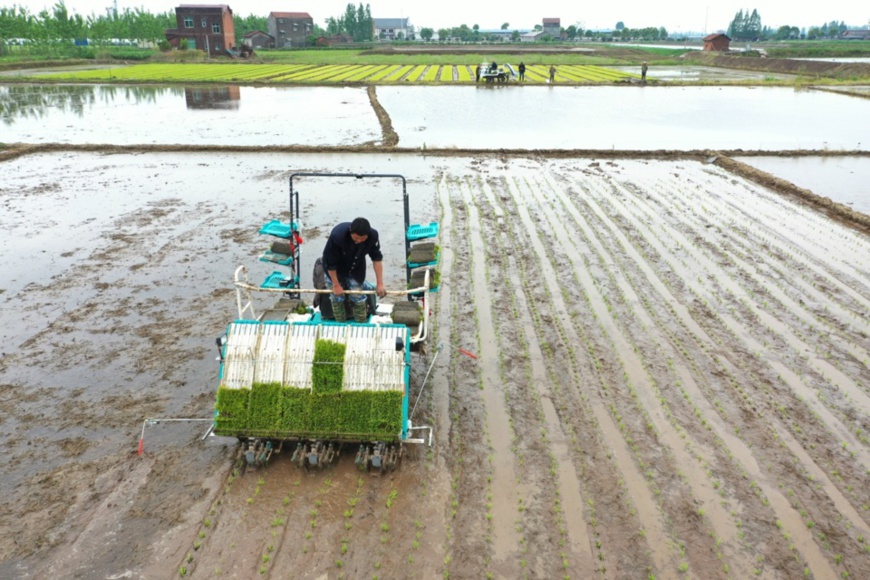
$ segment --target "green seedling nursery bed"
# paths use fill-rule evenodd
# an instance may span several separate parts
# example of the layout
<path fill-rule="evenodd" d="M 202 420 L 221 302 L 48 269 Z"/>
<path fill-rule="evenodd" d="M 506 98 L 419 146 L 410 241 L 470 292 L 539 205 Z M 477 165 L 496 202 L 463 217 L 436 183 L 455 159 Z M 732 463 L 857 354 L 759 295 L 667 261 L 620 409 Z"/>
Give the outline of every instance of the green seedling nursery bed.
<path fill-rule="evenodd" d="M 278 438 L 320 438 L 358 440 L 393 440 L 399 437 L 402 427 L 402 405 L 404 393 L 400 391 L 346 391 L 324 394 L 316 394 L 310 390 L 283 386 L 277 383 L 253 384 L 251 389 L 237 389 L 219 388 L 216 407 L 217 411 L 215 434 L 225 436 L 273 437 Z"/>
<path fill-rule="evenodd" d="M 248 389 L 220 387 L 217 392 L 215 430 L 216 435 L 243 437 L 308 438 L 320 438 L 352 440 L 394 440 L 400 437 L 402 427 L 404 391 L 343 390 L 345 345 L 331 340 L 319 339 L 315 343 L 310 389 L 273 383 L 255 383 Z"/>

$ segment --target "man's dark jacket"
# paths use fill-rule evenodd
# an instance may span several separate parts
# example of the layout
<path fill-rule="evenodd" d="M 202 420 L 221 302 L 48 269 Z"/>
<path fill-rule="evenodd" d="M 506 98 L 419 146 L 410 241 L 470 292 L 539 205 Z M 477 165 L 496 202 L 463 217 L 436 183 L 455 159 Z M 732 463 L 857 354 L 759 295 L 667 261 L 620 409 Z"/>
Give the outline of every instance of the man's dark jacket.
<path fill-rule="evenodd" d="M 382 261 L 383 257 L 380 247 L 378 231 L 372 228 L 366 240 L 359 244 L 354 243 L 350 232 L 351 222 L 345 222 L 337 225 L 332 231 L 325 246 L 322 260 L 325 271 L 336 270 L 340 283 L 350 277 L 359 283 L 365 282 L 366 273 L 366 254 L 370 257 L 372 261 Z"/>

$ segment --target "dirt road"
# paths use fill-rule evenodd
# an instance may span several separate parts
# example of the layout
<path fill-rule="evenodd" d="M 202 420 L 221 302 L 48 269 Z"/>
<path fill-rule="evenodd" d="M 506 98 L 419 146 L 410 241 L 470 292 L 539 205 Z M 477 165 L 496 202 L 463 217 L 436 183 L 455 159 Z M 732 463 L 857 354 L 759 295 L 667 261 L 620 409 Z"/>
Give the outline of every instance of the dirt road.
<path fill-rule="evenodd" d="M 3 208 L 0 417 L 4 429 L 0 516 L 0 576 L 107 578 L 559 578 L 859 578 L 870 577 L 870 439 L 870 238 L 864 233 L 714 164 L 678 159 L 619 159 L 379 154 L 232 154 L 49 152 L 4 161 L 0 198 Z M 443 344 L 416 418 L 436 427 L 434 448 L 411 447 L 399 472 L 378 478 L 356 472 L 350 452 L 334 470 L 298 472 L 285 453 L 263 470 L 234 470 L 235 441 L 216 438 L 200 441 L 203 424 L 162 424 L 147 428 L 143 458 L 135 452 L 145 417 L 208 417 L 213 407 L 217 368 L 213 340 L 236 313 L 230 277 L 236 264 L 257 264 L 259 224 L 284 210 L 289 170 L 376 171 L 385 167 L 407 173 L 414 217 L 441 220 L 442 284 L 434 309 L 437 335 L 428 354 L 413 356 L 412 397 L 416 398 L 437 343 Z M 384 208 L 395 202 L 395 191 L 372 189 L 336 205 L 326 191 L 303 197 L 304 233 L 312 263 L 327 230 L 352 200 L 382 226 L 386 248 L 400 243 L 401 231 Z M 394 285 L 404 273 L 394 251 L 386 266 Z"/>

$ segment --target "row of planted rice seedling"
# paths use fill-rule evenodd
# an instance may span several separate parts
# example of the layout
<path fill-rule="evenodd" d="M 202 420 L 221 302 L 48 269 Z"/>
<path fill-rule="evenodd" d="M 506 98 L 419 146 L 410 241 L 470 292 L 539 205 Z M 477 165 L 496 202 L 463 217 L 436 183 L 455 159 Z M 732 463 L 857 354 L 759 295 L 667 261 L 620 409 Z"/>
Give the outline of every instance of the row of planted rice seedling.
<path fill-rule="evenodd" d="M 354 71 L 342 80 L 349 82 L 356 82 L 364 80 L 370 77 L 374 74 L 380 72 L 389 67 L 382 65 L 370 65 Z"/>
<path fill-rule="evenodd" d="M 408 65 L 388 65 L 383 69 L 372 74 L 367 80 L 371 82 L 386 81 L 394 77 L 400 78 L 399 77 L 412 67 Z"/>
<path fill-rule="evenodd" d="M 355 65 L 328 65 L 326 66 L 316 67 L 300 73 L 287 75 L 273 79 L 273 80 L 292 81 L 324 81 L 354 66 Z"/>
<path fill-rule="evenodd" d="M 585 65 L 568 65 L 560 68 L 560 74 L 571 80 L 586 82 L 610 82 L 629 78 L 637 76 L 612 69 L 602 67 Z"/>
<path fill-rule="evenodd" d="M 440 77 L 440 71 L 441 67 L 438 65 L 430 65 L 426 71 L 420 79 L 421 82 L 429 83 L 436 82 Z"/>
<path fill-rule="evenodd" d="M 402 405 L 404 391 L 394 391 L 343 390 L 346 345 L 326 339 L 318 339 L 315 344 L 311 375 L 312 385 L 310 389 L 276 383 L 254 383 L 250 389 L 221 386 L 218 390 L 216 403 L 215 434 L 228 436 L 296 437 L 393 440 L 399 436 L 402 426 Z"/>
<path fill-rule="evenodd" d="M 348 82 L 391 83 L 400 81 L 430 83 L 474 83 L 474 77 L 470 67 L 466 65 L 323 65 L 301 64 L 279 65 L 234 64 L 145 64 L 119 68 L 71 72 L 48 75 L 43 78 L 86 80 L 119 80 L 172 82 L 195 81 L 235 82 L 239 81 L 337 83 Z M 602 67 L 583 65 L 565 65 L 558 68 L 556 79 L 561 82 L 612 82 L 638 76 Z M 549 77 L 549 67 L 545 65 L 528 65 L 526 72 L 526 82 L 545 82 Z"/>
<path fill-rule="evenodd" d="M 458 76 L 457 79 L 460 82 L 473 82 L 475 79 L 473 72 L 469 66 L 465 65 L 459 65 L 456 67 Z"/>

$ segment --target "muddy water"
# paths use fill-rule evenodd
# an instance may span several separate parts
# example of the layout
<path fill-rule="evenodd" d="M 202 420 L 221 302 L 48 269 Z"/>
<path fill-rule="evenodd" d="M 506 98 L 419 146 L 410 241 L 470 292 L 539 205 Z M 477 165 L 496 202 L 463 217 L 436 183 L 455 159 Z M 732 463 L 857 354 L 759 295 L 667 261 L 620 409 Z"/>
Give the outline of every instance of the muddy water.
<path fill-rule="evenodd" d="M 450 87 L 379 87 L 376 91 L 398 134 L 400 148 L 451 147 L 495 149 L 558 148 L 575 149 L 684 150 L 705 149 L 866 149 L 870 146 L 857 119 L 866 118 L 867 102 L 833 93 L 776 88 L 720 87 L 531 87 Z M 379 142 L 382 136 L 364 88 L 333 87 L 260 88 L 231 86 L 207 88 L 56 85 L 0 85 L 0 109 L 4 125 L 2 142 L 49 143 L 279 145 L 359 145 Z"/>
<path fill-rule="evenodd" d="M 862 157 L 804 157 L 796 158 L 774 157 L 747 157 L 739 159 L 745 163 L 793 183 L 798 186 L 846 205 L 857 211 L 870 215 L 870 187 L 867 180 L 870 175 L 870 158 Z"/>
<path fill-rule="evenodd" d="M 687 66 L 650 66 L 647 75 L 647 79 L 666 82 L 671 81 L 687 82 L 702 81 L 720 81 L 763 80 L 768 78 L 779 79 L 794 78 L 794 75 L 766 72 L 744 71 L 733 69 L 727 69 L 715 67 L 697 66 Z M 624 72 L 635 74 L 640 74 L 640 66 L 625 66 L 607 67 Z"/>

